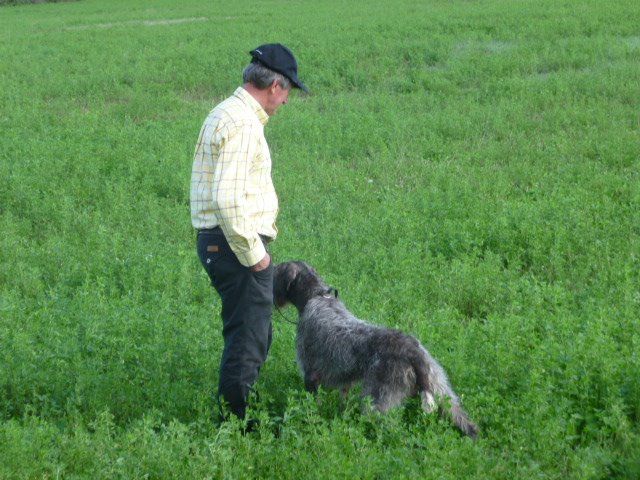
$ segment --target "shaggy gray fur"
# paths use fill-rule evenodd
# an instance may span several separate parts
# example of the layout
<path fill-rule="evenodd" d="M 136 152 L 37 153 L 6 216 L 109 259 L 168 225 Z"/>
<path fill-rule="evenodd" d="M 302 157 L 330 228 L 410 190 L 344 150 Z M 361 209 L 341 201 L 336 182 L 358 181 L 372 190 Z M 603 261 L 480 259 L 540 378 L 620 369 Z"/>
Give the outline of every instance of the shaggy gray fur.
<path fill-rule="evenodd" d="M 420 395 L 423 409 L 429 413 L 439 406 L 442 414 L 449 415 L 455 425 L 466 435 L 476 439 L 479 430 L 462 408 L 459 399 L 452 389 L 442 367 L 415 338 L 400 331 L 371 325 L 357 318 L 332 294 L 333 290 L 325 283 L 309 265 L 303 262 L 287 262 L 276 265 L 274 275 L 274 303 L 280 307 L 292 302 L 299 311 L 299 319 L 297 327 L 297 360 L 303 375 L 306 389 L 314 393 L 320 385 L 330 388 L 337 388 L 346 393 L 353 383 L 363 381 L 363 396 L 370 396 L 376 409 L 381 412 L 397 406 L 407 397 Z"/>

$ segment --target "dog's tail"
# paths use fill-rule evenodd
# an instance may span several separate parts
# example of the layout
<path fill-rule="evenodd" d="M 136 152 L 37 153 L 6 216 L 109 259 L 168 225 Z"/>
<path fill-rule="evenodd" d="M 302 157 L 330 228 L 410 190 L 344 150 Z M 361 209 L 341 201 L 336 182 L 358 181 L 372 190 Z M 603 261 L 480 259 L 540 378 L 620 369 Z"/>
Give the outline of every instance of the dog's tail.
<path fill-rule="evenodd" d="M 475 440 L 480 430 L 470 419 L 462 407 L 459 399 L 452 389 L 444 369 L 440 365 L 428 352 L 424 347 L 420 346 L 420 353 L 413 363 L 416 379 L 417 388 L 422 400 L 422 408 L 429 413 L 438 407 L 442 416 L 449 416 L 458 429 L 467 436 Z"/>

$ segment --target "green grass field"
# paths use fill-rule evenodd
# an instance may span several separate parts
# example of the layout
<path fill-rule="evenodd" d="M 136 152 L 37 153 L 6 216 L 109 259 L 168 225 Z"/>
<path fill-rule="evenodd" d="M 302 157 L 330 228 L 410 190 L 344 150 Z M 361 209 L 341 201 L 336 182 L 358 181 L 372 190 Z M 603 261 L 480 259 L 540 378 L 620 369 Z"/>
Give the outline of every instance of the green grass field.
<path fill-rule="evenodd" d="M 0 478 L 133 478 L 592 479 L 640 477 L 640 4 L 636 1 L 370 1 L 95 1 L 0 7 Z M 420 412 L 414 401 L 384 417 L 360 415 L 357 392 L 341 407 L 338 393 L 323 391 L 316 400 L 305 393 L 295 363 L 294 326 L 274 315 L 274 345 L 258 382 L 261 397 L 252 413 L 263 421 L 258 432 L 242 437 L 236 423 L 216 424 L 212 400 L 221 349 L 219 301 L 197 259 L 189 214 L 189 185 L 193 148 L 207 111 L 239 86 L 250 48 L 276 40 L 294 50 L 311 96 L 294 95 L 266 127 L 281 206 L 275 260 L 305 259 L 339 290 L 344 302 L 359 317 L 415 334 L 442 364 L 482 434 L 476 443 L 460 436 L 446 421 Z"/>

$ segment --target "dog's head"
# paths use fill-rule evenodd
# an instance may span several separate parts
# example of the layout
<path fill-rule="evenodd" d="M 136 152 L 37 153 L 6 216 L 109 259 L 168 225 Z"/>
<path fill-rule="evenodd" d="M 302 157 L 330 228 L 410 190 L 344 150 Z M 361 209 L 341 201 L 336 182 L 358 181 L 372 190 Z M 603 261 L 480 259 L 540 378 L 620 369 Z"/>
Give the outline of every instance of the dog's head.
<path fill-rule="evenodd" d="M 293 296 L 297 290 L 298 276 L 304 272 L 314 271 L 308 264 L 300 261 L 290 261 L 281 263 L 276 265 L 274 270 L 273 289 L 274 304 L 280 308 L 293 301 Z"/>
<path fill-rule="evenodd" d="M 277 307 L 282 307 L 289 303 L 294 304 L 300 311 L 309 299 L 309 298 L 327 293 L 332 291 L 318 275 L 314 269 L 306 263 L 301 261 L 292 261 L 290 262 L 284 262 L 276 265 L 274 271 L 273 291 L 274 303 Z"/>

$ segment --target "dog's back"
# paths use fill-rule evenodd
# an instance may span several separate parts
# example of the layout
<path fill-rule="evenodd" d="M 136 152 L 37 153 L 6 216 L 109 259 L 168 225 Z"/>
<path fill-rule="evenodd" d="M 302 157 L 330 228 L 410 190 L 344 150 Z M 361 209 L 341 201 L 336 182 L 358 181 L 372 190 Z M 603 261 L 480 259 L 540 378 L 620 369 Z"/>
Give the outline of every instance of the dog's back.
<path fill-rule="evenodd" d="M 350 313 L 340 301 L 334 298 L 317 297 L 310 300 L 300 315 L 296 340 L 298 361 L 303 371 L 312 371 L 321 373 L 321 383 L 327 387 L 339 388 L 361 379 L 367 367 L 365 353 L 369 348 L 369 344 L 376 328 L 358 319 Z"/>

